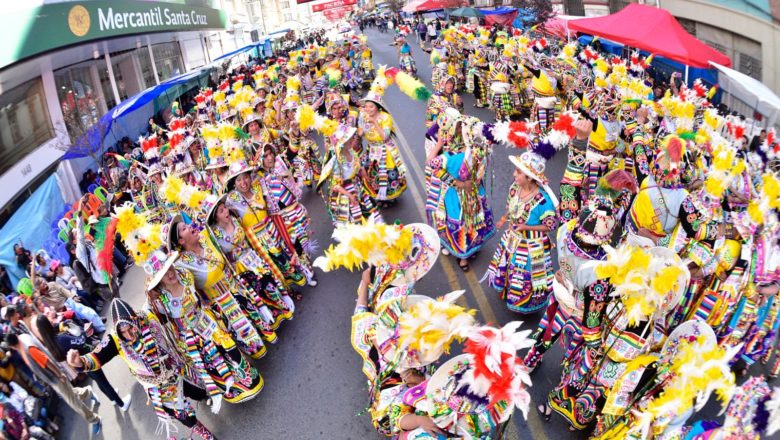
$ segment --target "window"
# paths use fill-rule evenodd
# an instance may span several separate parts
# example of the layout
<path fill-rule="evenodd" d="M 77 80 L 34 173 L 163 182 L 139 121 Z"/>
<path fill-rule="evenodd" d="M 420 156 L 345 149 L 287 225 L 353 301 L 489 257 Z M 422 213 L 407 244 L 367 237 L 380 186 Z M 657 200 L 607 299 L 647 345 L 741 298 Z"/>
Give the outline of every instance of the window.
<path fill-rule="evenodd" d="M 4 173 L 25 156 L 45 142 L 54 137 L 53 127 L 48 113 L 40 77 L 20 85 L 0 95 L 0 173 Z"/>
<path fill-rule="evenodd" d="M 102 96 L 93 80 L 92 70 L 95 66 L 95 62 L 87 62 L 55 71 L 54 76 L 60 104 L 68 132 L 72 140 L 80 136 L 91 126 L 98 121 L 99 117 L 106 111 Z"/>
<path fill-rule="evenodd" d="M 289 6 L 289 1 L 283 1 L 281 2 L 280 2 L 282 10 L 283 9 L 287 9 L 291 6 Z"/>
<path fill-rule="evenodd" d="M 760 81 L 762 78 L 762 69 L 761 60 L 746 54 L 737 51 L 738 59 L 737 70 L 751 77 Z"/>
<path fill-rule="evenodd" d="M 292 19 L 292 14 L 288 13 L 285 13 L 284 16 L 284 20 L 287 21 L 291 21 Z"/>
<path fill-rule="evenodd" d="M 170 42 L 153 45 L 152 49 L 159 80 L 164 81 L 170 78 L 184 73 L 183 64 L 180 49 L 177 42 Z"/>

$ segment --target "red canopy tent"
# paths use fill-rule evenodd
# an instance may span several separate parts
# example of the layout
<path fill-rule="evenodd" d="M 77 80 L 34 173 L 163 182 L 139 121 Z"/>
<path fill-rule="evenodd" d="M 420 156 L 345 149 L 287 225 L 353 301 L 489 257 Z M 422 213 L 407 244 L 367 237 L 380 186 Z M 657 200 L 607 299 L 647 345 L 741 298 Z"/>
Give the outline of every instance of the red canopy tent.
<path fill-rule="evenodd" d="M 456 8 L 462 6 L 463 0 L 412 0 L 403 7 L 401 11 L 409 13 L 441 9 L 450 8 Z"/>
<path fill-rule="evenodd" d="M 601 37 L 666 57 L 692 67 L 703 68 L 710 68 L 710 61 L 726 66 L 731 66 L 731 60 L 725 55 L 689 34 L 668 11 L 635 3 L 631 3 L 621 11 L 607 16 L 581 19 L 569 21 L 568 25 L 570 30 Z"/>

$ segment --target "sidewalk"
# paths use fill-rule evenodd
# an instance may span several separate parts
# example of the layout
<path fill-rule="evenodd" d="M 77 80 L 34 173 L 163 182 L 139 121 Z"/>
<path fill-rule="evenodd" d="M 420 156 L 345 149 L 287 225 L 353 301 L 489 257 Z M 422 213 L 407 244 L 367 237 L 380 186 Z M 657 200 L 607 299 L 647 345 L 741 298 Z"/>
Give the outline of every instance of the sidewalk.
<path fill-rule="evenodd" d="M 58 438 L 63 439 L 87 439 L 96 438 L 130 440 L 137 440 L 153 438 L 157 420 L 151 407 L 147 406 L 147 400 L 146 393 L 129 372 L 124 362 L 117 357 L 103 369 L 111 384 L 118 390 L 121 398 L 132 392 L 132 401 L 130 409 L 124 414 L 116 407 L 93 385 L 93 389 L 101 404 L 99 411 L 103 424 L 101 433 L 96 436 L 92 436 L 90 426 L 73 412 L 68 406 L 61 402 L 59 406 L 59 411 L 62 421 Z M 120 292 L 121 298 L 137 309 L 141 307 L 145 299 L 143 293 L 145 274 L 139 266 L 134 266 L 127 271 Z M 108 302 L 102 313 L 108 317 L 107 327 L 109 331 L 113 328 L 110 317 L 110 310 Z M 182 426 L 180 437 L 186 435 Z M 91 383 L 89 379 L 84 385 Z"/>

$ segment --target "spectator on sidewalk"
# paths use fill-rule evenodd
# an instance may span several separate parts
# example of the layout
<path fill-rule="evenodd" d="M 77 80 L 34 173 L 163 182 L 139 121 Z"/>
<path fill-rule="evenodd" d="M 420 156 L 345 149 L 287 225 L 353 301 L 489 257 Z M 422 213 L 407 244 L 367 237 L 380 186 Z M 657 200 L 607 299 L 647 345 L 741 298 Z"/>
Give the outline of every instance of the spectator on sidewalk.
<path fill-rule="evenodd" d="M 48 350 L 31 335 L 23 334 L 18 335 L 12 332 L 5 337 L 6 344 L 21 355 L 25 363 L 34 373 L 37 378 L 53 388 L 56 392 L 71 409 L 78 414 L 88 423 L 92 425 L 92 435 L 97 435 L 101 429 L 101 419 L 95 409 L 98 401 L 89 387 L 81 388 L 73 387 Z"/>
<path fill-rule="evenodd" d="M 37 279 L 35 284 L 37 291 L 37 295 L 41 302 L 57 311 L 63 311 L 66 307 L 74 311 L 76 316 L 80 319 L 91 322 L 96 332 L 101 333 L 105 332 L 106 328 L 100 317 L 94 309 L 82 303 L 83 299 L 74 293 L 54 282 L 48 282 L 42 279 Z"/>
<path fill-rule="evenodd" d="M 416 32 L 417 30 L 418 38 L 418 42 L 422 47 L 426 42 L 426 41 L 428 29 L 424 21 L 420 20 L 417 25 Z"/>

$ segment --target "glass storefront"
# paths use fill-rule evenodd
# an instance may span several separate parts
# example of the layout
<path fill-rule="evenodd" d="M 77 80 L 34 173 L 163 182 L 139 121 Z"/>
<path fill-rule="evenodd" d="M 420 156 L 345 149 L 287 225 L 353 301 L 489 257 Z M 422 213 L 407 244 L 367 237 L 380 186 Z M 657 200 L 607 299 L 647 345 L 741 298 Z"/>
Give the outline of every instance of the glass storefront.
<path fill-rule="evenodd" d="M 86 130 L 98 121 L 101 116 L 124 100 L 156 84 L 147 45 L 139 48 L 109 54 L 111 65 L 110 73 L 104 57 L 56 70 L 54 74 L 59 100 L 69 135 L 74 140 L 84 134 Z M 177 75 L 184 73 L 183 61 L 178 41 L 151 45 L 159 80 L 163 81 Z M 113 74 L 120 102 L 117 102 L 111 82 L 111 72 Z"/>
<path fill-rule="evenodd" d="M 156 85 L 154 74 L 152 67 L 148 47 L 144 46 L 138 50 L 139 65 L 140 65 L 143 80 L 146 88 Z"/>
<path fill-rule="evenodd" d="M 152 46 L 153 54 L 157 71 L 160 81 L 164 81 L 170 78 L 184 73 L 182 58 L 180 48 L 178 42 L 160 43 Z"/>
<path fill-rule="evenodd" d="M 5 92 L 0 96 L 0 173 L 4 173 L 26 155 L 36 149 L 43 143 L 54 137 L 54 132 L 48 112 L 40 78 L 36 78 Z"/>
<path fill-rule="evenodd" d="M 54 76 L 61 108 L 67 129 L 72 140 L 80 136 L 102 116 L 107 110 L 100 85 L 96 83 L 99 77 L 96 68 L 95 62 L 91 61 L 55 71 Z"/>

